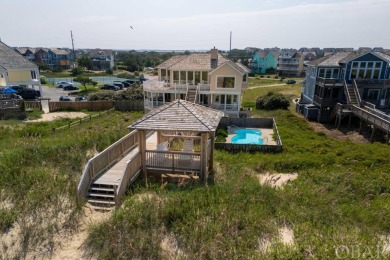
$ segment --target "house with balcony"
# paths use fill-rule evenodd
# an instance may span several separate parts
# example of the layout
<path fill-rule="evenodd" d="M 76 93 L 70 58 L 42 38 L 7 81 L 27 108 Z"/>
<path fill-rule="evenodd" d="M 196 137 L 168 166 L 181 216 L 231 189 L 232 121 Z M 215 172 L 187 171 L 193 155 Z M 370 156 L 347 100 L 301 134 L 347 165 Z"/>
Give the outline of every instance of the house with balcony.
<path fill-rule="evenodd" d="M 264 74 L 271 69 L 272 69 L 276 70 L 279 53 L 274 51 L 266 51 L 262 50 L 255 53 L 252 58 L 251 67 L 252 73 L 259 74 Z"/>
<path fill-rule="evenodd" d="M 149 111 L 154 108 L 173 101 L 177 99 L 181 99 L 223 111 L 227 115 L 233 117 L 239 117 L 241 96 L 243 90 L 247 88 L 249 69 L 240 63 L 235 63 L 219 54 L 217 49 L 213 48 L 209 53 L 196 53 L 189 55 L 178 55 L 173 57 L 157 66 L 158 72 L 158 80 L 145 81 L 143 84 L 145 111 Z"/>
<path fill-rule="evenodd" d="M 305 55 L 294 50 L 282 50 L 278 57 L 277 66 L 277 70 L 280 76 L 291 76 L 298 77 L 303 75 L 304 69 L 304 59 Z"/>
<path fill-rule="evenodd" d="M 54 68 L 61 69 L 61 70 L 70 69 L 72 64 L 73 64 L 73 56 L 70 51 L 65 49 L 51 48 L 50 51 L 54 54 L 53 57 Z"/>
<path fill-rule="evenodd" d="M 46 65 L 52 69 L 54 69 L 56 64 L 55 58 L 55 54 L 50 49 L 46 48 L 37 48 L 35 54 L 35 58 L 34 62 L 39 63 L 45 64 Z"/>
<path fill-rule="evenodd" d="M 23 86 L 30 87 L 34 89 L 38 87 L 41 92 L 41 86 L 39 73 L 38 66 L 33 63 L 24 57 L 19 53 L 4 43 L 0 41 L 0 86 L 8 87 L 12 85 L 18 85 Z"/>
<path fill-rule="evenodd" d="M 305 84 L 304 83 L 299 104 L 301 112 L 305 110 L 307 115 L 311 114 L 315 118 L 311 118 L 323 122 L 327 122 L 331 121 L 337 117 L 341 120 L 344 115 L 350 115 L 357 116 L 364 120 L 374 120 L 373 125 L 389 133 L 390 123 L 390 80 L 390 56 L 380 52 L 364 51 L 362 52 L 356 51 L 354 52 L 338 52 L 312 61 L 307 64 Z M 313 110 L 311 113 L 306 111 Z"/>
<path fill-rule="evenodd" d="M 102 70 L 113 69 L 114 65 L 114 56 L 112 50 L 107 50 L 95 49 L 97 50 L 92 50 L 88 52 L 91 62 L 91 67 L 88 69 L 97 70 L 97 71 Z"/>

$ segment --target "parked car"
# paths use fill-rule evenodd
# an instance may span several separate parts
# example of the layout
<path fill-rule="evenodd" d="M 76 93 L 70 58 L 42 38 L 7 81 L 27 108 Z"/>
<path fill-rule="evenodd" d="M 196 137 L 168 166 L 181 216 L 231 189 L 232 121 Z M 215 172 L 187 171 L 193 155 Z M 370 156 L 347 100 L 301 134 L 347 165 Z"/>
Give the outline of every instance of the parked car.
<path fill-rule="evenodd" d="M 25 88 L 26 87 L 24 87 L 17 85 L 11 85 L 10 88 L 11 88 L 17 91 L 17 92 L 20 91 Z"/>
<path fill-rule="evenodd" d="M 125 86 L 121 83 L 123 82 L 116 82 L 114 81 L 113 85 L 117 86 L 121 89 L 125 88 L 123 87 Z"/>
<path fill-rule="evenodd" d="M 136 83 L 139 84 L 137 83 L 141 83 L 137 80 L 128 79 L 128 80 L 123 81 L 131 85 L 132 85 Z"/>
<path fill-rule="evenodd" d="M 40 96 L 40 92 L 38 91 L 33 90 L 35 89 L 20 87 L 17 91 L 17 95 L 24 99 L 35 99 Z"/>
<path fill-rule="evenodd" d="M 60 81 L 62 82 L 58 82 L 57 85 L 58 88 L 61 88 L 69 86 L 73 86 L 73 83 L 64 81 Z"/>
<path fill-rule="evenodd" d="M 87 98 L 83 96 L 77 96 L 75 99 L 75 101 L 87 101 Z"/>
<path fill-rule="evenodd" d="M 294 84 L 297 82 L 294 80 L 287 80 L 286 84 Z"/>
<path fill-rule="evenodd" d="M 61 96 L 59 99 L 59 101 L 72 101 L 72 99 L 68 96 Z"/>
<path fill-rule="evenodd" d="M 78 90 L 79 88 L 73 85 L 67 85 L 69 86 L 64 86 L 63 89 L 65 91 L 74 90 Z"/>
<path fill-rule="evenodd" d="M 142 84 L 143 82 L 149 80 L 147 78 L 141 77 L 140 76 L 139 80 Z"/>
<path fill-rule="evenodd" d="M 111 84 L 106 84 L 102 87 L 100 88 L 103 90 L 114 90 L 116 91 L 120 89 L 119 87 Z"/>
<path fill-rule="evenodd" d="M 115 83 L 119 83 L 123 84 L 123 85 L 125 88 L 130 86 L 130 83 L 129 83 L 125 81 L 114 81 L 114 86 L 115 84 Z"/>

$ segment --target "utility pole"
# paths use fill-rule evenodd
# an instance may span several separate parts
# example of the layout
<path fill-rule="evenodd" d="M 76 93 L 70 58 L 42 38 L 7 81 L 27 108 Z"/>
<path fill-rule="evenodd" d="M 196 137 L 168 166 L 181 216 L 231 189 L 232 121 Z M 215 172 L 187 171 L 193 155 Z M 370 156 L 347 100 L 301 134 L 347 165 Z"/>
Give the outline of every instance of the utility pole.
<path fill-rule="evenodd" d="M 71 30 L 71 39 L 72 43 L 73 57 L 73 66 L 74 66 L 76 58 L 74 46 L 74 40 L 73 35 Z"/>
<path fill-rule="evenodd" d="M 230 45 L 229 56 L 229 58 L 231 54 L 231 50 L 232 38 L 232 31 L 230 31 Z"/>

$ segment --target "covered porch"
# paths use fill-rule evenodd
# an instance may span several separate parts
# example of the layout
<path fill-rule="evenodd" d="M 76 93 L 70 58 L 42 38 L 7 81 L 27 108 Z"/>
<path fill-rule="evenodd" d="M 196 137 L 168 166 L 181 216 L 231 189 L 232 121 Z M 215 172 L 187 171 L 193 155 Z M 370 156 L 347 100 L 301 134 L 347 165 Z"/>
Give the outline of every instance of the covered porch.
<path fill-rule="evenodd" d="M 207 179 L 209 171 L 213 168 L 213 159 L 215 132 L 223 113 L 219 111 L 183 100 L 178 99 L 153 110 L 142 118 L 129 126 L 130 129 L 138 131 L 139 149 L 141 158 L 142 171 L 145 179 L 148 175 L 159 174 L 182 174 L 198 176 L 201 179 Z"/>

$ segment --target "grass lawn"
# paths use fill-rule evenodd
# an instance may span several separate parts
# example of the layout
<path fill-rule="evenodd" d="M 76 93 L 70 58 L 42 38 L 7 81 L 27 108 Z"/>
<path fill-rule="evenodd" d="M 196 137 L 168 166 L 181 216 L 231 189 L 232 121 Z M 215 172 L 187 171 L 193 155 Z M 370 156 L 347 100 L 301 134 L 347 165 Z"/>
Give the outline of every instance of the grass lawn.
<path fill-rule="evenodd" d="M 380 244 L 380 236 L 390 234 L 390 163 L 389 158 L 390 146 L 378 143 L 365 145 L 331 139 L 320 133 L 316 133 L 306 121 L 289 110 L 254 111 L 255 117 L 275 117 L 284 146 L 284 152 L 279 154 L 248 153 L 232 154 L 222 151 L 215 151 L 215 172 L 207 184 L 194 184 L 180 187 L 176 184 L 144 186 L 141 182 L 130 190 L 122 206 L 115 211 L 110 219 L 91 228 L 87 244 L 90 254 L 97 255 L 102 259 L 111 258 L 164 258 L 167 254 L 161 248 L 162 241 L 171 241 L 172 248 L 177 246 L 180 250 L 173 251 L 183 258 L 223 259 L 304 259 L 308 258 L 335 259 L 338 248 L 345 246 L 359 248 L 362 252 L 370 250 L 375 253 Z M 266 172 L 283 173 L 298 173 L 299 177 L 281 190 L 259 184 L 258 175 Z M 293 243 L 290 247 L 282 243 L 277 238 L 282 227 L 289 227 L 293 233 Z M 266 93 L 269 89 L 246 90 L 243 101 L 252 106 L 257 96 Z M 272 91 L 286 92 L 292 97 L 299 95 L 300 86 L 285 85 Z M 261 241 L 269 241 L 268 250 L 263 249 Z M 359 258 L 368 258 L 372 255 L 360 253 Z M 141 194 L 148 194 L 149 199 L 141 199 Z"/>

